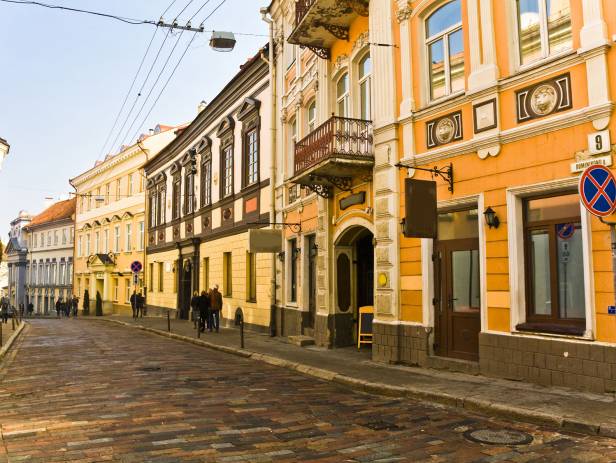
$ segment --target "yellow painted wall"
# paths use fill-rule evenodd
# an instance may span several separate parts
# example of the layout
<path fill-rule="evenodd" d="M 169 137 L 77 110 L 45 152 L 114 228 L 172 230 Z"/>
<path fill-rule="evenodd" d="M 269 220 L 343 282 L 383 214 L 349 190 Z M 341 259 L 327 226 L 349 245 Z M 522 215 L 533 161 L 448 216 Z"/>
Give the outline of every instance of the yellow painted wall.
<path fill-rule="evenodd" d="M 178 258 L 178 251 L 174 249 L 168 251 L 152 254 L 148 254 L 146 258 L 146 279 L 145 283 L 148 288 L 147 297 L 147 304 L 152 306 L 171 309 L 177 309 L 177 290 L 175 281 L 177 277 L 173 270 L 174 264 Z M 161 292 L 159 286 L 159 263 L 163 263 L 163 287 Z M 150 276 L 150 264 L 153 264 L 153 272 Z M 168 267 L 172 271 L 165 271 Z"/>

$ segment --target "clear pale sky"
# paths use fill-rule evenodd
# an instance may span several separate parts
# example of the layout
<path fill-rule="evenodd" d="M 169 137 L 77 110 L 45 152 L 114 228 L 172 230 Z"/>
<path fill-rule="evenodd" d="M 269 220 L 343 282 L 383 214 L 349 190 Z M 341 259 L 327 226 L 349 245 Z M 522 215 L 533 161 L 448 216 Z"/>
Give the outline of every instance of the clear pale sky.
<path fill-rule="evenodd" d="M 109 19 L 33 6 L 0 3 L 0 136 L 9 142 L 11 150 L 0 171 L 0 236 L 5 243 L 10 223 L 23 208 L 34 215 L 43 209 L 45 197 L 65 198 L 72 189 L 67 180 L 92 167 L 99 156 L 104 142 L 154 31 L 154 26 L 126 24 Z M 215 52 L 208 47 L 210 33 L 198 35 L 141 131 L 145 132 L 159 123 L 174 125 L 190 121 L 196 116 L 198 102 L 202 100 L 210 101 L 235 74 L 243 62 L 267 42 L 267 25 L 260 19 L 259 8 L 268 4 L 270 0 L 228 0 L 204 25 L 205 29 L 263 34 L 263 37 L 238 36 L 235 50 L 230 53 Z M 172 0 L 42 0 L 47 3 L 92 10 L 133 18 L 157 20 Z M 151 98 L 152 103 L 191 37 L 190 33 L 185 32 Z M 139 109 L 177 37 L 170 35 L 134 113 Z M 140 86 L 154 56 L 167 32 L 159 29 L 136 86 Z M 192 23 L 197 26 L 222 0 L 211 0 Z M 169 23 L 190 0 L 177 0 L 165 17 Z M 207 0 L 194 0 L 180 19 L 187 20 Z M 136 124 L 143 120 L 151 103 L 147 103 Z M 124 114 L 131 105 L 137 90 L 133 89 Z"/>

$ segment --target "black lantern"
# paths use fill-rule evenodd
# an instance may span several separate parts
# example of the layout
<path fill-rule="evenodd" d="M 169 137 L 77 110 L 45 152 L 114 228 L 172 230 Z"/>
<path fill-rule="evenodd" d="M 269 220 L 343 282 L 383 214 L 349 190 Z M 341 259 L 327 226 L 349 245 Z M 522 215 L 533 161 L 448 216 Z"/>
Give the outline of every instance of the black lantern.
<path fill-rule="evenodd" d="M 491 207 L 487 207 L 485 211 L 484 212 L 485 221 L 489 228 L 498 228 L 500 221 L 495 212 Z"/>

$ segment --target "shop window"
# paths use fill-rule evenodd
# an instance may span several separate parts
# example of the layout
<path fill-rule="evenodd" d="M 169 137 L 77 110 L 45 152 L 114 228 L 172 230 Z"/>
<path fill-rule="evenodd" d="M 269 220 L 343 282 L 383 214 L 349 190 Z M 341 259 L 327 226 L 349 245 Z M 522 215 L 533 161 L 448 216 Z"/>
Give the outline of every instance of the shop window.
<path fill-rule="evenodd" d="M 564 51 L 572 49 L 572 38 L 570 0 L 517 0 L 517 18 L 520 60 L 520 64 L 524 65 Z"/>
<path fill-rule="evenodd" d="M 582 228 L 581 224 L 579 198 L 577 194 L 528 199 L 524 204 L 525 220 L 524 225 L 527 322 L 517 328 L 522 329 L 536 329 L 574 334 L 582 334 L 585 327 L 585 297 Z"/>
<path fill-rule="evenodd" d="M 232 268 L 232 252 L 225 252 L 223 255 L 223 292 L 225 296 L 230 297 L 232 296 L 232 275 L 233 277 Z"/>
<path fill-rule="evenodd" d="M 464 90 L 464 50 L 462 21 L 461 0 L 453 0 L 443 5 L 428 17 L 425 27 L 426 33 L 426 44 L 429 70 L 428 68 L 430 88 L 430 99 L 434 100 Z"/>
<path fill-rule="evenodd" d="M 256 253 L 247 252 L 246 257 L 246 298 L 247 302 L 256 302 L 257 297 L 256 282 Z"/>

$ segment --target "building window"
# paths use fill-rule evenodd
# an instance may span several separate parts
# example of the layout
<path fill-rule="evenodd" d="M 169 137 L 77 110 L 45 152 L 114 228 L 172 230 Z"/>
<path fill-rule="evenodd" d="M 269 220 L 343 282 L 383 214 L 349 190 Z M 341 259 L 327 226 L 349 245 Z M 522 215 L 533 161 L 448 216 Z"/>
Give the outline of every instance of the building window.
<path fill-rule="evenodd" d="M 38 236 L 39 235 L 35 234 L 33 235 L 34 247 L 35 249 L 38 245 Z"/>
<path fill-rule="evenodd" d="M 172 193 L 173 197 L 172 214 L 172 219 L 178 219 L 180 216 L 181 192 L 181 179 L 179 175 L 174 178 L 173 185 Z"/>
<path fill-rule="evenodd" d="M 106 205 L 109 204 L 110 200 L 110 183 L 107 183 L 105 187 L 105 203 Z"/>
<path fill-rule="evenodd" d="M 233 144 L 229 144 L 223 148 L 222 153 L 222 157 L 221 161 L 222 167 L 222 180 L 221 184 L 222 198 L 227 197 L 233 194 Z"/>
<path fill-rule="evenodd" d="M 116 196 L 115 200 L 117 201 L 121 199 L 121 179 L 117 179 L 116 184 Z"/>
<path fill-rule="evenodd" d="M 570 0 L 517 0 L 517 14 L 520 61 L 522 65 L 530 63 L 564 51 L 572 49 L 572 38 Z"/>
<path fill-rule="evenodd" d="M 308 108 L 307 113 L 308 129 L 308 133 L 310 133 L 314 131 L 316 127 L 316 101 L 313 100 L 309 105 Z"/>
<path fill-rule="evenodd" d="M 256 253 L 247 252 L 246 257 L 246 298 L 247 302 L 256 302 L 257 297 L 256 280 Z"/>
<path fill-rule="evenodd" d="M 101 190 L 99 186 L 96 191 L 96 196 L 94 200 L 95 200 L 95 207 L 98 208 L 100 207 L 100 203 L 99 199 L 101 196 Z"/>
<path fill-rule="evenodd" d="M 140 221 L 138 225 L 139 227 L 139 239 L 138 250 L 141 251 L 144 249 L 144 222 L 142 221 Z"/>
<path fill-rule="evenodd" d="M 119 254 L 120 250 L 120 227 L 121 226 L 117 225 L 114 228 L 114 252 Z"/>
<path fill-rule="evenodd" d="M 244 136 L 244 185 L 247 186 L 258 182 L 259 174 L 259 144 L 258 127 L 255 127 L 246 132 Z"/>
<path fill-rule="evenodd" d="M 158 192 L 157 199 L 158 203 L 156 207 L 156 211 L 157 217 L 156 224 L 159 225 L 164 224 L 166 219 L 166 188 L 161 188 Z"/>
<path fill-rule="evenodd" d="M 54 242 L 54 246 L 57 246 L 59 242 L 58 235 L 58 231 L 56 230 L 54 230 L 53 234 Z"/>
<path fill-rule="evenodd" d="M 154 290 L 154 284 L 153 286 L 154 278 L 154 265 L 155 264 L 151 263 L 149 265 L 149 279 L 148 284 L 150 292 L 153 292 Z"/>
<path fill-rule="evenodd" d="M 337 110 L 337 116 L 342 117 L 349 117 L 350 112 L 349 103 L 349 78 L 348 73 L 345 73 L 338 79 L 336 88 L 337 88 L 336 96 Z"/>
<path fill-rule="evenodd" d="M 100 234 L 97 230 L 97 232 L 95 232 L 95 244 L 94 242 L 95 254 L 101 253 L 100 252 L 99 246 L 100 240 Z"/>
<path fill-rule="evenodd" d="M 155 191 L 149 194 L 149 226 L 154 228 L 157 224 L 156 216 L 157 214 L 156 201 L 157 203 L 157 195 Z"/>
<path fill-rule="evenodd" d="M 113 281 L 113 301 L 116 302 L 118 301 L 119 293 L 119 280 L 118 278 L 114 278 Z"/>
<path fill-rule="evenodd" d="M 371 76 L 372 68 L 370 55 L 366 55 L 359 63 L 359 86 L 361 119 L 367 120 L 371 120 Z"/>
<path fill-rule="evenodd" d="M 110 252 L 109 245 L 109 231 L 107 228 L 103 233 L 103 251 L 104 253 L 108 253 Z"/>
<path fill-rule="evenodd" d="M 131 280 L 129 279 L 125 279 L 125 303 L 128 304 L 130 303 L 131 289 Z"/>
<path fill-rule="evenodd" d="M 193 212 L 194 198 L 194 174 L 192 166 L 188 165 L 185 169 L 186 172 L 184 186 L 185 186 L 184 197 L 184 214 L 190 214 Z"/>
<path fill-rule="evenodd" d="M 86 237 L 86 256 L 90 256 L 90 249 L 91 251 L 90 244 L 90 235 L 89 233 L 85 235 Z"/>
<path fill-rule="evenodd" d="M 126 238 L 125 247 L 125 252 L 130 252 L 132 249 L 132 224 L 126 224 L 126 231 L 125 240 Z"/>
<path fill-rule="evenodd" d="M 426 25 L 426 43 L 429 66 L 430 98 L 433 100 L 464 90 L 464 49 L 462 27 L 461 0 L 453 0 L 438 9 L 427 18 Z"/>
<path fill-rule="evenodd" d="M 127 179 L 128 181 L 128 196 L 132 196 L 133 194 L 133 174 L 129 174 Z"/>
<path fill-rule="evenodd" d="M 41 247 L 44 247 L 45 245 L 45 237 L 44 233 L 41 233 Z"/>
<path fill-rule="evenodd" d="M 289 280 L 290 288 L 290 302 L 297 302 L 297 260 L 299 253 L 297 246 L 297 239 L 293 239 L 289 241 L 289 246 L 290 254 L 289 252 L 290 272 L 290 282 Z"/>
<path fill-rule="evenodd" d="M 211 152 L 202 157 L 201 172 L 201 207 L 209 206 L 211 203 L 211 173 L 212 166 L 211 159 Z"/>
<path fill-rule="evenodd" d="M 562 325 L 576 325 L 583 330 L 585 326 L 585 295 L 583 251 L 579 196 L 574 194 L 526 200 L 525 205 L 525 221 L 524 225 L 525 245 L 525 259 L 527 314 L 527 323 L 545 323 L 548 331 L 551 324 Z"/>
<path fill-rule="evenodd" d="M 66 245 L 67 243 L 67 231 L 66 229 L 62 229 L 62 245 Z"/>
<path fill-rule="evenodd" d="M 51 232 L 50 230 L 47 234 L 47 246 L 51 246 L 52 244 L 52 237 Z"/>
<path fill-rule="evenodd" d="M 160 262 L 158 264 L 158 291 L 163 293 L 164 289 L 164 272 L 163 267 L 164 263 Z"/>
<path fill-rule="evenodd" d="M 231 297 L 232 295 L 232 275 L 233 277 L 232 268 L 232 252 L 225 252 L 223 255 L 223 292 L 224 296 Z"/>
<path fill-rule="evenodd" d="M 77 255 L 78 257 L 82 257 L 82 236 L 80 236 L 78 237 L 77 248 Z"/>
<path fill-rule="evenodd" d="M 73 269 L 72 262 L 69 261 L 67 265 L 67 278 L 68 284 L 72 284 L 73 282 Z"/>
<path fill-rule="evenodd" d="M 59 283 L 60 285 L 64 285 L 65 283 L 65 275 L 66 277 L 65 269 L 65 265 L 64 263 L 60 263 L 59 268 Z"/>
<path fill-rule="evenodd" d="M 202 269 L 203 267 L 203 285 L 202 290 L 209 291 L 210 287 L 209 265 L 209 257 L 207 257 L 203 259 Z"/>

